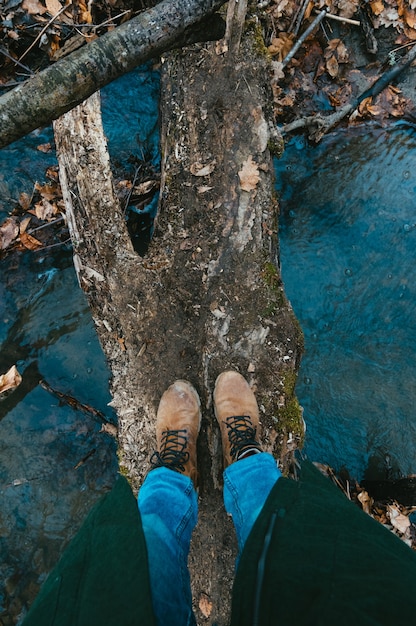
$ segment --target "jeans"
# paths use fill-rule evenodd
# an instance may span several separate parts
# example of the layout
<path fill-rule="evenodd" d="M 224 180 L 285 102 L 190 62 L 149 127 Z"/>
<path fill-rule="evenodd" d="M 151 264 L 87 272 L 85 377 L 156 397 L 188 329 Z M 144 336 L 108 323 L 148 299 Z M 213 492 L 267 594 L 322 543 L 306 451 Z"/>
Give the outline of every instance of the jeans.
<path fill-rule="evenodd" d="M 194 625 L 196 623 L 192 610 L 192 598 L 189 573 L 187 563 L 192 533 L 197 521 L 198 509 L 197 495 L 190 478 L 164 467 L 160 467 L 150 471 L 139 492 L 138 502 L 148 554 L 149 573 L 154 612 L 158 626 Z M 231 515 L 235 526 L 240 554 L 243 549 L 246 540 L 273 486 L 281 475 L 274 458 L 269 453 L 258 453 L 232 464 L 224 471 L 224 502 L 227 513 Z"/>

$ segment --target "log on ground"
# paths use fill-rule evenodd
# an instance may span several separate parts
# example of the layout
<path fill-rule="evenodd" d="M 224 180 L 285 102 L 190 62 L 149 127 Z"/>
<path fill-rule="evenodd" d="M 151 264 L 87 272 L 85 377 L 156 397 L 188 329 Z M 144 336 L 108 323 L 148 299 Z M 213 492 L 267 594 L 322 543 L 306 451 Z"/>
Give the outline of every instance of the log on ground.
<path fill-rule="evenodd" d="M 302 347 L 302 334 L 283 291 L 278 264 L 277 215 L 271 146 L 277 142 L 270 113 L 269 69 L 266 58 L 257 54 L 249 32 L 241 44 L 239 58 L 219 52 L 218 45 L 198 45 L 167 55 L 162 62 L 162 185 L 159 215 L 149 252 L 142 258 L 134 253 L 128 239 L 122 213 L 112 190 L 109 166 L 99 123 L 96 97 L 54 123 L 62 179 L 70 220 L 79 280 L 87 295 L 100 339 L 112 371 L 112 403 L 118 413 L 120 465 L 137 490 L 148 471 L 148 459 L 155 445 L 154 428 L 159 396 L 176 377 L 191 380 L 202 398 L 203 422 L 198 448 L 200 519 L 192 542 L 190 565 L 197 623 L 228 624 L 236 547 L 234 531 L 222 505 L 222 459 L 220 435 L 213 411 L 211 395 L 216 376 L 226 368 L 237 368 L 255 388 L 261 410 L 262 444 L 287 468 L 293 450 L 302 443 L 304 421 L 293 390 Z M 207 597 L 212 608 L 208 619 L 200 611 L 199 602 Z"/>

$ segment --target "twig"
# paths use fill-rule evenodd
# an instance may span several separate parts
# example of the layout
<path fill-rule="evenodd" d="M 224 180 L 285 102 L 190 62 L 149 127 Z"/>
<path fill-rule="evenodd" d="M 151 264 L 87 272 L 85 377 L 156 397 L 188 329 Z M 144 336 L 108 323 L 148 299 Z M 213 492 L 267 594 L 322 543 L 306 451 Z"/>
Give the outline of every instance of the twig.
<path fill-rule="evenodd" d="M 54 220 L 46 223 L 42 225 L 27 231 L 30 235 L 38 231 L 48 227 L 56 224 L 62 221 L 65 221 L 65 219 L 62 215 L 61 217 L 57 218 Z"/>
<path fill-rule="evenodd" d="M 96 448 L 94 448 L 88 452 L 74 467 L 75 470 L 79 469 L 89 458 L 95 454 L 96 450 Z"/>
<path fill-rule="evenodd" d="M 337 21 L 353 25 L 360 26 L 361 26 L 361 22 L 360 21 L 351 19 L 329 13 L 327 13 L 326 16 L 328 19 L 332 19 L 333 21 Z M 314 8 L 314 13 L 318 15 L 318 10 Z"/>
<path fill-rule="evenodd" d="M 44 389 L 53 395 L 57 397 L 66 404 L 77 410 L 81 410 L 81 411 L 90 415 L 94 418 L 98 418 L 98 422 L 99 421 L 105 424 L 112 424 L 105 416 L 102 412 L 88 405 L 82 403 L 76 399 L 53 388 L 45 381 L 39 381 L 39 385 Z"/>
<path fill-rule="evenodd" d="M 138 175 L 138 174 L 141 169 L 143 165 L 144 164 L 140 164 L 136 169 L 131 188 L 129 191 L 128 197 L 127 197 L 123 213 L 124 215 L 126 212 L 132 195 L 134 190 L 134 186 L 136 182 Z"/>
<path fill-rule="evenodd" d="M 7 57 L 9 59 L 18 66 L 33 75 L 34 73 L 32 70 L 25 65 L 21 63 L 10 55 L 3 47 L 0 47 L 0 53 Z M 6 85 L 1 85 L 4 86 L 8 86 Z"/>
<path fill-rule="evenodd" d="M 34 250 L 32 250 L 32 252 L 36 252 L 40 251 L 44 252 L 44 251 L 71 243 L 71 238 L 69 238 L 61 242 L 42 247 L 37 248 Z"/>
<path fill-rule="evenodd" d="M 132 12 L 132 10 L 131 9 L 123 11 L 114 17 L 110 18 L 107 20 L 99 24 L 94 26 L 93 29 L 96 30 L 106 25 L 110 25 L 112 26 L 115 25 L 111 23 L 127 14 Z"/>
<path fill-rule="evenodd" d="M 307 38 L 315 29 L 325 17 L 327 13 L 326 9 L 323 9 L 310 25 L 304 32 L 290 51 L 283 60 L 282 67 L 285 67 L 293 57 Z"/>
<path fill-rule="evenodd" d="M 72 4 L 72 2 L 69 2 L 69 3 L 61 8 L 50 20 L 38 34 L 37 36 L 32 43 L 21 56 L 19 59 L 19 63 L 23 59 L 36 44 L 42 36 L 50 26 L 57 18 L 60 15 L 68 9 Z"/>
<path fill-rule="evenodd" d="M 298 33 L 304 18 L 304 16 L 310 0 L 304 0 L 302 5 L 298 11 L 295 15 L 289 28 L 289 33 L 292 32 L 296 37 Z"/>

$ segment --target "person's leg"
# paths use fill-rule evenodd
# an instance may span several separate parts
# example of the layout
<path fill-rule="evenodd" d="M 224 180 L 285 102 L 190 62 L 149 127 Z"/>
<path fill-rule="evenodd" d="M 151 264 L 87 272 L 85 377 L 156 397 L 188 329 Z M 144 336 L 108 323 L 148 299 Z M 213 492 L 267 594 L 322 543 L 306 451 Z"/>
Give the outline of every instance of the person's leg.
<path fill-rule="evenodd" d="M 227 513 L 231 515 L 235 526 L 238 541 L 239 551 L 241 553 L 246 540 L 272 489 L 281 474 L 272 455 L 265 453 L 259 453 L 240 460 L 230 465 L 224 472 L 224 502 Z"/>
<path fill-rule="evenodd" d="M 154 610 L 158 626 L 175 626 L 179 624 L 188 625 L 195 623 L 192 611 L 192 600 L 189 573 L 187 563 L 192 532 L 197 521 L 197 495 L 192 481 L 189 477 L 164 467 L 151 470 L 139 492 L 138 503 L 147 547 L 150 581 Z"/>
<path fill-rule="evenodd" d="M 201 418 L 199 398 L 194 388 L 187 381 L 176 381 L 162 396 L 159 406 L 156 421 L 156 431 L 157 449 L 151 457 L 152 469 L 147 476 L 139 492 L 138 502 L 148 554 L 148 562 L 153 606 L 158 626 L 171 626 L 196 624 L 193 614 L 189 572 L 187 565 L 191 536 L 197 520 L 197 496 L 195 488 L 197 479 L 196 443 L 200 426 Z"/>
<path fill-rule="evenodd" d="M 217 379 L 214 392 L 214 403 L 215 413 L 221 430 L 224 465 L 224 501 L 227 512 L 232 515 L 237 535 L 240 552 L 272 488 L 281 475 L 273 456 L 263 452 L 260 443 L 259 410 L 255 396 L 246 380 L 238 372 L 228 371 L 222 373 Z"/>

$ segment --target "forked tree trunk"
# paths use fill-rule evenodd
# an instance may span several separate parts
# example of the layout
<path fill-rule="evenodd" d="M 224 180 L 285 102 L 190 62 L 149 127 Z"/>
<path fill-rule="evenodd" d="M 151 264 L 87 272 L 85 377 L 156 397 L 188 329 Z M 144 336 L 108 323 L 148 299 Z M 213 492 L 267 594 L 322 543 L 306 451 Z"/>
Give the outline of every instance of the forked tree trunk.
<path fill-rule="evenodd" d="M 147 473 L 149 456 L 154 447 L 154 423 L 160 395 L 175 378 L 188 378 L 201 394 L 203 413 L 202 429 L 198 449 L 200 515 L 191 550 L 190 564 L 197 622 L 228 624 L 236 544 L 232 524 L 224 512 L 222 501 L 222 460 L 220 435 L 213 412 L 211 394 L 216 376 L 225 368 L 236 368 L 254 385 L 261 409 L 262 441 L 286 469 L 292 452 L 302 441 L 303 427 L 301 412 L 293 393 L 303 338 L 282 287 L 278 265 L 277 228 L 278 208 L 274 192 L 274 179 L 270 145 L 277 143 L 270 114 L 269 69 L 265 59 L 256 53 L 250 33 L 241 42 L 239 58 L 221 51 L 218 45 L 195 46 L 178 53 L 169 53 L 162 62 L 162 182 L 160 210 L 149 253 L 142 259 L 132 251 L 118 202 L 114 196 L 96 96 L 54 123 L 61 179 L 70 218 L 76 264 L 82 288 L 86 291 L 101 342 L 112 371 L 112 403 L 118 412 L 120 464 L 136 490 Z"/>

